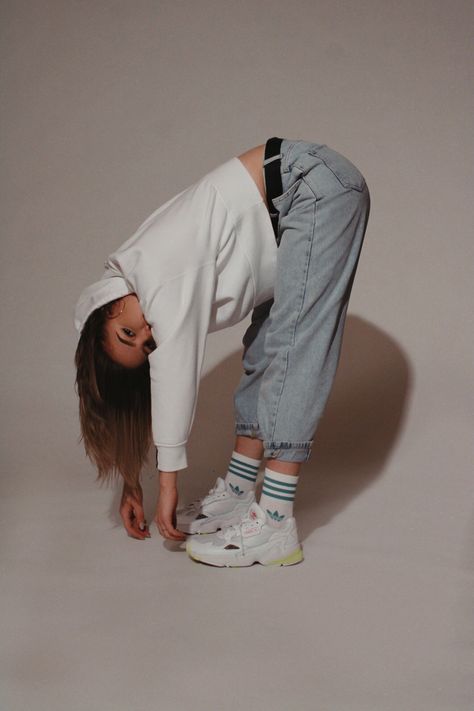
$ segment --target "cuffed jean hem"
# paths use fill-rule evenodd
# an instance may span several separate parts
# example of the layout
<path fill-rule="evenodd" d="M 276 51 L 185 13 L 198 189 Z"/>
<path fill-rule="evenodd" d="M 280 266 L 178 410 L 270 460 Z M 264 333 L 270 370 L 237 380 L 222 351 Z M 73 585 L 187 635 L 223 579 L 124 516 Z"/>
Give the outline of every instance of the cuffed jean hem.
<path fill-rule="evenodd" d="M 282 461 L 299 462 L 304 462 L 310 460 L 312 446 L 314 440 L 302 442 L 289 442 L 271 441 L 265 440 L 261 432 L 257 423 L 235 423 L 235 434 L 237 435 L 260 439 L 262 440 L 264 448 L 263 458 L 278 459 Z"/>
<path fill-rule="evenodd" d="M 309 460 L 311 456 L 311 451 L 313 440 L 305 442 L 286 442 L 264 441 L 264 458 L 277 459 L 281 461 L 296 462 L 304 462 Z"/>
<path fill-rule="evenodd" d="M 263 436 L 261 432 L 257 423 L 235 423 L 235 434 L 237 435 L 260 439 L 263 440 Z"/>

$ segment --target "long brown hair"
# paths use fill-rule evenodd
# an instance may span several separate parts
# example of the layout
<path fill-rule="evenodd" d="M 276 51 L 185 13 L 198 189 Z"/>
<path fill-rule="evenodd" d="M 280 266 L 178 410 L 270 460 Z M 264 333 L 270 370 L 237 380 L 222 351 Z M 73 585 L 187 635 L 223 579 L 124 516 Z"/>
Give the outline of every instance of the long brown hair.
<path fill-rule="evenodd" d="M 76 369 L 75 390 L 79 397 L 79 411 L 81 434 L 78 441 L 83 440 L 86 454 L 99 470 L 96 481 L 109 483 L 121 475 L 128 486 L 132 489 L 139 487 L 140 472 L 146 460 L 152 439 L 150 379 L 148 358 L 141 366 L 133 368 L 124 367 L 111 359 L 104 350 L 103 345 L 105 333 L 106 309 L 118 299 L 92 312 L 83 326 L 74 357 Z"/>

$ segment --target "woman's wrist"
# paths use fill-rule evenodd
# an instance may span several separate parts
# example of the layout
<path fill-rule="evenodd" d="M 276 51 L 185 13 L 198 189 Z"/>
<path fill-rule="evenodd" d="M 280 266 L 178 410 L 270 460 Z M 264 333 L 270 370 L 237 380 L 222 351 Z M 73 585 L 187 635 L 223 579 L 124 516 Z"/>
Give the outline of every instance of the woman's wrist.
<path fill-rule="evenodd" d="M 177 487 L 177 476 L 178 472 L 176 471 L 170 472 L 166 472 L 159 470 L 159 486 L 164 489 L 166 488 L 173 489 Z"/>

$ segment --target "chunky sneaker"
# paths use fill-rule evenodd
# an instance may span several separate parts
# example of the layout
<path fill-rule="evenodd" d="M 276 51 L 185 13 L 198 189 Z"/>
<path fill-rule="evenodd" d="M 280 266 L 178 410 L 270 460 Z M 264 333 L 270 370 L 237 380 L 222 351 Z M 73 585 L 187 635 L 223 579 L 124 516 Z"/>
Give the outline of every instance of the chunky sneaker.
<path fill-rule="evenodd" d="M 238 523 L 244 518 L 255 499 L 255 492 L 252 490 L 246 493 L 235 486 L 229 486 L 222 477 L 218 477 L 214 486 L 205 497 L 198 499 L 177 511 L 177 528 L 185 533 L 214 533 L 220 528 Z"/>
<path fill-rule="evenodd" d="M 254 502 L 250 507 L 248 514 L 239 524 L 227 527 L 209 536 L 187 539 L 186 550 L 189 556 L 195 560 L 216 566 L 236 567 L 249 566 L 256 562 L 265 565 L 292 565 L 303 560 L 302 548 L 299 542 L 295 519 L 291 517 L 278 526 L 273 526 L 268 520 L 265 513 L 258 503 Z"/>

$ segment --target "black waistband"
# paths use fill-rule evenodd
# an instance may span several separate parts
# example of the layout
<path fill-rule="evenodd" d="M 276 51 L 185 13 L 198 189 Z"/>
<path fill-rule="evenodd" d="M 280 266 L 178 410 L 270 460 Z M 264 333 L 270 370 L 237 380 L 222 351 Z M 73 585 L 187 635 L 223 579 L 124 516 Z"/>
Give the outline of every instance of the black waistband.
<path fill-rule="evenodd" d="M 280 168 L 282 156 L 280 152 L 282 138 L 272 137 L 266 141 L 265 148 L 264 163 L 265 183 L 267 203 L 269 207 L 269 212 L 277 244 L 279 247 L 278 224 L 278 213 L 273 204 L 272 200 L 283 192 Z"/>

